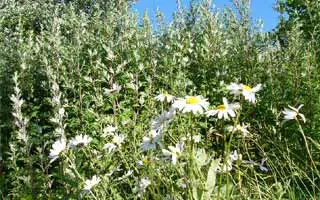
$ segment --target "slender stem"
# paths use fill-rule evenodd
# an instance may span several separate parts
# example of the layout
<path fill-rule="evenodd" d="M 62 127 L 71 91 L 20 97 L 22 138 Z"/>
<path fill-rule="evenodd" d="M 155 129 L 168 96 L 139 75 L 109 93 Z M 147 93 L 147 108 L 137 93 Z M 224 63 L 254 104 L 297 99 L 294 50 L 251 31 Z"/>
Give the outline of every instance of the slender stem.
<path fill-rule="evenodd" d="M 91 196 L 92 195 L 95 200 L 99 200 L 97 198 L 91 190 L 90 191 Z"/>
<path fill-rule="evenodd" d="M 69 162 L 70 168 L 71 166 L 74 172 L 78 177 L 79 178 L 83 181 L 84 181 L 83 177 L 82 177 L 78 171 L 77 171 L 75 163 L 66 155 L 65 156 L 66 160 L 67 158 L 67 162 Z"/>
<path fill-rule="evenodd" d="M 234 133 L 236 129 L 236 127 L 239 121 L 240 113 L 241 110 L 240 109 L 238 113 L 237 111 L 237 115 L 235 120 L 234 121 L 233 129 L 232 130 L 230 136 L 229 142 L 227 142 L 226 152 L 226 156 L 228 157 L 230 153 L 230 148 L 232 141 Z M 227 199 L 229 199 L 229 194 L 228 196 L 229 190 L 229 176 L 227 176 L 227 184 L 226 191 Z M 227 158 L 224 163 L 225 163 L 225 165 L 229 164 L 227 163 L 229 158 Z"/>
<path fill-rule="evenodd" d="M 194 152 L 193 145 L 193 115 L 191 112 L 189 115 L 189 121 L 188 125 L 190 126 L 190 131 L 189 129 L 190 134 L 191 138 L 190 136 L 190 141 L 191 145 L 189 155 L 190 156 L 189 159 L 190 159 L 189 162 L 189 167 L 188 165 L 189 171 L 188 169 L 189 177 L 189 181 L 190 179 L 193 183 L 193 177 L 194 179 L 193 172 L 193 150 Z M 193 197 L 193 190 L 192 188 L 193 186 L 190 187 L 191 191 L 191 195 L 192 193 L 191 197 Z M 188 138 L 189 134 L 187 132 L 186 137 L 188 142 Z"/>
<path fill-rule="evenodd" d="M 118 127 L 117 118 L 117 100 L 116 96 L 112 96 L 112 100 L 113 114 L 113 120 L 115 127 Z M 116 95 L 118 94 L 113 94 Z"/>
<path fill-rule="evenodd" d="M 310 150 L 308 146 L 307 140 L 305 134 L 299 121 L 300 120 L 296 120 L 298 123 L 299 130 L 303 137 L 307 151 L 313 166 L 315 169 L 315 170 L 317 169 L 315 164 L 312 158 L 312 156 Z"/>

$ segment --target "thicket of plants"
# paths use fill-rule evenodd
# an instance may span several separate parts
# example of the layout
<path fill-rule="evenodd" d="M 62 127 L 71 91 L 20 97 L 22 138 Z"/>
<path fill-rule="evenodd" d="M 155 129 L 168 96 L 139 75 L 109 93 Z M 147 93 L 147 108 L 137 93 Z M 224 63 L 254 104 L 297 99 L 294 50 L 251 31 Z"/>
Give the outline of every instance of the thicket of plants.
<path fill-rule="evenodd" d="M 319 83 L 320 75 L 317 37 L 305 37 L 301 22 L 293 23 L 290 29 L 285 30 L 285 42 L 275 34 L 263 32 L 261 24 L 252 22 L 246 1 L 234 1 L 235 9 L 214 9 L 210 1 L 194 1 L 190 9 L 181 9 L 176 12 L 172 21 L 167 25 L 162 14 L 158 12 L 156 28 L 146 15 L 139 21 L 137 14 L 130 11 L 132 1 L 78 1 L 6 0 L 0 6 L 0 199 L 246 199 L 320 199 L 319 167 L 320 147 L 319 141 L 320 109 Z M 319 33 L 314 30 L 311 35 Z"/>

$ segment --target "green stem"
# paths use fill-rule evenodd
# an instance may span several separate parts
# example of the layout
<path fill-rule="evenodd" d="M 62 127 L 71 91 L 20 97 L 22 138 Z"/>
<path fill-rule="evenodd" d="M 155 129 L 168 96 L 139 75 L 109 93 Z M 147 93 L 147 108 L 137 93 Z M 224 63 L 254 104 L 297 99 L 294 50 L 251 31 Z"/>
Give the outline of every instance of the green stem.
<path fill-rule="evenodd" d="M 227 143 L 226 151 L 226 155 L 227 159 L 226 158 L 224 162 L 226 166 L 229 158 L 228 157 L 230 153 L 230 149 L 233 137 L 235 130 L 236 127 L 239 121 L 240 113 L 241 110 L 240 109 L 238 113 L 237 111 L 237 115 L 235 120 L 234 121 L 233 129 L 232 130 L 230 136 L 229 142 L 225 142 Z M 229 176 L 227 176 L 227 184 L 226 191 L 227 199 L 229 199 L 229 194 L 228 196 L 229 190 Z"/>
<path fill-rule="evenodd" d="M 299 130 L 301 134 L 303 137 L 307 151 L 310 158 L 312 164 L 315 170 L 317 169 L 315 164 L 312 158 L 312 156 L 310 150 L 308 146 L 307 140 L 305 134 L 299 121 L 300 120 L 296 120 L 298 123 Z"/>
<path fill-rule="evenodd" d="M 190 134 L 191 138 L 190 136 L 190 141 L 191 145 L 189 155 L 190 156 L 189 159 L 190 159 L 189 162 L 188 171 L 189 175 L 189 179 L 191 182 L 191 184 L 194 180 L 193 169 L 193 155 L 194 151 L 193 138 L 193 115 L 191 112 L 189 115 L 189 123 L 190 131 L 189 129 Z M 193 186 L 190 187 L 191 191 L 191 199 L 194 195 L 193 194 L 193 190 L 192 188 Z M 187 140 L 189 135 L 188 133 L 186 134 L 187 138 Z"/>
<path fill-rule="evenodd" d="M 67 161 L 70 165 L 75 173 L 78 177 L 80 179 L 83 181 L 84 181 L 83 177 L 82 177 L 78 171 L 77 171 L 75 163 L 66 155 L 65 154 L 65 159 L 66 157 Z"/>
<path fill-rule="evenodd" d="M 90 191 L 91 196 L 92 195 L 95 200 L 99 200 L 97 198 L 91 190 Z"/>

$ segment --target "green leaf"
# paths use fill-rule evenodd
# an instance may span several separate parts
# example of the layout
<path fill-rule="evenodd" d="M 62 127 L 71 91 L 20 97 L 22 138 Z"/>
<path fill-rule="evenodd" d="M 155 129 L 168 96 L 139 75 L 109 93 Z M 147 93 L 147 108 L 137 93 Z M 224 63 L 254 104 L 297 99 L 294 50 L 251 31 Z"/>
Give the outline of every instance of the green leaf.
<path fill-rule="evenodd" d="M 199 149 L 196 153 L 195 157 L 196 161 L 196 162 L 200 168 L 201 167 L 204 166 L 207 162 L 208 157 L 204 149 Z"/>
<path fill-rule="evenodd" d="M 215 187 L 216 183 L 216 173 L 218 166 L 219 162 L 220 164 L 220 159 L 216 159 L 211 161 L 207 176 L 206 184 L 205 187 L 205 191 L 201 199 L 206 200 L 206 199 L 210 199 L 210 197 Z"/>

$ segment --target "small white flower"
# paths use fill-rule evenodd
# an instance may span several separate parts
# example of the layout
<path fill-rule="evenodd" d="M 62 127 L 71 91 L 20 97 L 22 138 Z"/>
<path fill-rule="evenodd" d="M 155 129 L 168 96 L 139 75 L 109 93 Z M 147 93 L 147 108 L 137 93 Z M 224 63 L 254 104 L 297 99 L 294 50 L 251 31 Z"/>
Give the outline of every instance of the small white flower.
<path fill-rule="evenodd" d="M 139 183 L 140 188 L 144 188 L 144 189 L 148 187 L 151 183 L 151 181 L 147 178 L 143 178 L 142 180 L 141 178 L 140 185 Z"/>
<path fill-rule="evenodd" d="M 228 159 L 227 163 L 219 163 L 219 165 L 216 170 L 217 172 L 222 173 L 228 172 L 232 170 L 233 169 L 232 164 L 233 163 L 229 160 Z"/>
<path fill-rule="evenodd" d="M 301 113 L 299 111 L 303 105 L 304 104 L 302 104 L 297 107 L 299 108 L 295 108 L 289 105 L 288 107 L 291 109 L 285 108 L 286 109 L 282 112 L 285 116 L 284 117 L 284 121 L 293 120 L 291 119 L 295 120 L 298 120 L 297 116 L 298 117 L 299 115 L 305 124 L 306 120 L 305 116 Z"/>
<path fill-rule="evenodd" d="M 114 169 L 110 171 L 110 172 L 105 175 L 107 176 L 112 176 L 114 173 L 122 171 L 122 169 L 116 168 L 114 168 Z"/>
<path fill-rule="evenodd" d="M 115 134 L 114 136 L 113 134 L 112 142 L 110 143 L 105 144 L 103 148 L 103 149 L 107 149 L 109 153 L 120 147 L 121 147 L 122 143 L 124 142 L 125 136 L 121 134 L 117 135 L 119 134 Z"/>
<path fill-rule="evenodd" d="M 144 136 L 143 139 L 141 146 L 143 150 L 143 151 L 147 151 L 150 150 L 155 149 L 157 145 L 160 145 L 161 147 L 161 143 L 160 141 L 162 137 L 162 131 L 155 130 L 151 130 L 150 135 L 148 136 Z"/>
<path fill-rule="evenodd" d="M 118 147 L 114 144 L 112 143 L 108 143 L 104 145 L 103 149 L 107 149 L 108 151 L 108 153 L 110 153 L 116 149 Z"/>
<path fill-rule="evenodd" d="M 57 159 L 58 158 L 59 158 L 60 153 L 66 150 L 66 141 L 65 139 L 61 139 L 57 141 L 52 145 L 52 150 L 51 148 L 49 156 L 50 160 L 50 164 L 51 163 Z"/>
<path fill-rule="evenodd" d="M 117 129 L 118 128 L 111 125 L 110 125 L 108 126 L 107 127 L 103 129 L 103 136 L 113 135 L 113 134 Z"/>
<path fill-rule="evenodd" d="M 230 157 L 230 159 L 231 163 L 240 159 L 241 155 L 240 156 L 237 152 L 237 150 L 233 150 L 235 151 L 231 153 L 229 157 Z"/>
<path fill-rule="evenodd" d="M 194 135 L 194 137 L 193 135 L 191 139 L 191 136 L 183 137 L 182 136 L 181 141 L 192 141 L 192 139 L 194 143 L 199 143 L 201 140 L 201 135 Z"/>
<path fill-rule="evenodd" d="M 230 171 L 233 169 L 233 165 L 232 167 L 234 161 L 240 160 L 242 159 L 242 155 L 240 154 L 238 154 L 237 150 L 234 150 L 233 152 L 229 154 L 229 156 L 226 161 L 227 162 L 220 162 L 217 169 L 217 172 L 222 173 Z"/>
<path fill-rule="evenodd" d="M 120 147 L 122 143 L 123 143 L 125 138 L 124 135 L 120 134 L 120 135 L 115 134 L 117 135 L 114 135 L 112 142 L 118 146 L 119 147 Z"/>
<path fill-rule="evenodd" d="M 169 124 L 171 120 L 175 114 L 176 110 L 172 108 L 168 111 L 163 111 L 152 123 L 152 127 L 150 132 L 148 136 L 144 136 L 141 145 L 142 149 L 145 151 L 151 150 L 156 148 L 157 144 L 161 146 L 162 146 L 161 142 L 160 141 L 162 137 L 164 130 Z"/>
<path fill-rule="evenodd" d="M 248 136 L 249 132 L 250 133 L 247 128 L 249 127 L 249 125 L 243 124 L 242 125 L 238 124 L 234 127 L 235 126 L 228 126 L 227 129 L 229 132 L 236 132 L 243 133 L 241 134 L 245 137 Z"/>
<path fill-rule="evenodd" d="M 145 190 L 151 183 L 151 182 L 148 178 L 144 178 L 140 180 L 138 190 L 138 195 L 140 198 L 142 194 Z"/>
<path fill-rule="evenodd" d="M 229 120 L 229 116 L 233 118 L 236 116 L 236 109 L 239 109 L 240 107 L 241 106 L 237 103 L 229 104 L 226 98 L 223 98 L 223 104 L 216 107 L 216 109 L 212 110 L 210 110 L 206 112 L 207 116 L 213 116 L 217 114 L 218 114 L 218 119 L 220 119 L 224 118 L 224 120 Z"/>
<path fill-rule="evenodd" d="M 109 95 L 114 93 L 118 93 L 121 89 L 122 87 L 121 86 L 116 84 L 115 82 L 110 89 L 105 89 L 105 91 L 104 91 L 106 95 Z"/>
<path fill-rule="evenodd" d="M 143 139 L 141 146 L 141 149 L 142 147 L 143 151 L 147 151 L 152 150 L 156 148 L 156 142 L 153 141 L 152 138 L 144 136 Z"/>
<path fill-rule="evenodd" d="M 159 129 L 161 127 L 166 127 L 169 123 L 170 121 L 174 116 L 176 114 L 176 110 L 173 108 L 172 108 L 168 111 L 163 111 L 152 123 L 152 129 Z"/>
<path fill-rule="evenodd" d="M 230 91 L 230 93 L 236 96 L 240 95 L 242 91 L 242 89 L 241 85 L 234 83 L 232 83 L 226 87 L 228 91 L 229 89 Z"/>
<path fill-rule="evenodd" d="M 178 159 L 179 159 L 180 156 L 181 158 L 184 148 L 184 143 L 177 143 L 175 147 L 173 146 L 168 146 L 168 149 L 170 150 L 162 149 L 162 151 L 165 157 L 166 156 L 170 156 L 172 161 L 173 166 L 174 165 L 176 164 Z"/>
<path fill-rule="evenodd" d="M 270 170 L 268 168 L 264 166 L 265 160 L 266 162 L 266 159 L 262 159 L 260 164 L 259 167 L 261 171 L 267 172 Z"/>
<path fill-rule="evenodd" d="M 70 141 L 70 147 L 73 148 L 74 148 L 79 145 L 80 147 L 80 145 L 85 147 L 89 145 L 88 144 L 92 141 L 92 138 L 86 135 L 82 136 L 84 135 L 79 135 L 77 136 L 73 139 Z"/>
<path fill-rule="evenodd" d="M 176 98 L 174 96 L 169 94 L 165 92 L 166 93 L 162 93 L 155 97 L 155 100 L 162 102 L 166 101 L 166 102 L 170 103 L 174 101 L 173 100 Z"/>
<path fill-rule="evenodd" d="M 140 167 L 144 165 L 143 161 L 142 160 L 138 160 L 140 161 L 137 161 L 137 165 L 140 166 Z"/>
<path fill-rule="evenodd" d="M 132 175 L 133 173 L 133 171 L 132 170 L 128 170 L 128 172 L 124 175 L 121 177 L 117 179 L 119 181 L 124 179 Z"/>
<path fill-rule="evenodd" d="M 208 109 L 209 103 L 208 101 L 201 96 L 187 96 L 184 98 L 179 98 L 176 100 L 174 102 L 172 106 L 173 107 L 183 112 L 181 113 L 186 113 L 191 112 L 194 114 L 201 114 Z"/>
<path fill-rule="evenodd" d="M 84 186 L 83 191 L 88 192 L 90 192 L 92 188 L 93 187 L 99 183 L 100 183 L 101 179 L 95 175 L 94 175 L 91 180 L 89 179 L 85 181 L 85 185 Z"/>
<path fill-rule="evenodd" d="M 252 88 L 251 87 L 247 85 L 242 84 L 240 85 L 242 89 L 242 93 L 245 98 L 245 100 L 247 100 L 252 103 L 256 103 L 256 100 L 255 93 L 261 90 L 262 88 L 262 84 L 258 84 L 258 85 Z"/>
<path fill-rule="evenodd" d="M 58 112 L 59 114 L 60 119 L 62 119 L 65 115 L 65 110 L 62 106 L 62 108 L 60 108 Z"/>
<path fill-rule="evenodd" d="M 149 158 L 146 156 L 142 155 L 142 156 L 141 160 L 137 161 L 137 165 L 140 167 L 144 166 L 144 165 L 149 163 Z"/>
<path fill-rule="evenodd" d="M 195 143 L 199 143 L 201 140 L 201 135 L 196 135 L 192 137 L 192 138 Z M 190 137 L 190 139 L 191 139 L 191 138 Z"/>

